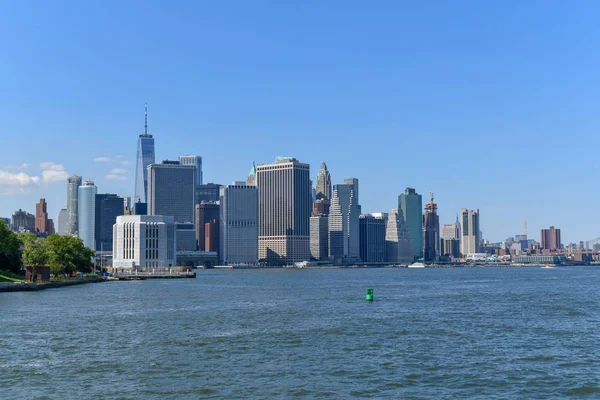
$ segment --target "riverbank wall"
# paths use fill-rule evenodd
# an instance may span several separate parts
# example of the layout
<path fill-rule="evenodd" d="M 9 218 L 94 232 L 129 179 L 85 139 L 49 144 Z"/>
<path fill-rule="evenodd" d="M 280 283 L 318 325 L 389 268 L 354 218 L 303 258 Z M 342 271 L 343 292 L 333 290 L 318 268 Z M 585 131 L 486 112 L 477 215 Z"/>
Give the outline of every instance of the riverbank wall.
<path fill-rule="evenodd" d="M 61 281 L 51 282 L 37 283 L 27 282 L 4 282 L 0 283 L 0 293 L 5 292 L 32 291 L 42 290 L 54 288 L 92 283 L 106 282 L 106 278 L 96 278 L 92 279 L 82 279 Z"/>

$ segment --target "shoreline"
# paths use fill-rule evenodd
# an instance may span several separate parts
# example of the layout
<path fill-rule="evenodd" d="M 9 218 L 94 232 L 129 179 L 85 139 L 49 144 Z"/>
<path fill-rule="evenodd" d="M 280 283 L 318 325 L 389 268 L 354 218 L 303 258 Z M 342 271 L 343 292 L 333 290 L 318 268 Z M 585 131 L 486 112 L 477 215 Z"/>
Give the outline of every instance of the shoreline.
<path fill-rule="evenodd" d="M 12 292 L 35 291 L 61 287 L 79 285 L 84 284 L 106 282 L 107 280 L 103 278 L 98 278 L 94 279 L 86 279 L 67 281 L 50 282 L 38 283 L 40 284 L 29 282 L 4 282 L 0 283 L 0 293 Z"/>

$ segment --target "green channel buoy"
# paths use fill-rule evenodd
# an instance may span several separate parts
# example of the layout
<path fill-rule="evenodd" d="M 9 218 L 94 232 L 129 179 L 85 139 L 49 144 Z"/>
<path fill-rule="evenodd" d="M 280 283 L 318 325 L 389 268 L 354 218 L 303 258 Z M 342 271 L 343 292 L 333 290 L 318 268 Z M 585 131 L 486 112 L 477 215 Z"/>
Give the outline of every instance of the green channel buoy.
<path fill-rule="evenodd" d="M 368 287 L 366 295 L 366 300 L 369 301 L 373 301 L 373 289 Z"/>

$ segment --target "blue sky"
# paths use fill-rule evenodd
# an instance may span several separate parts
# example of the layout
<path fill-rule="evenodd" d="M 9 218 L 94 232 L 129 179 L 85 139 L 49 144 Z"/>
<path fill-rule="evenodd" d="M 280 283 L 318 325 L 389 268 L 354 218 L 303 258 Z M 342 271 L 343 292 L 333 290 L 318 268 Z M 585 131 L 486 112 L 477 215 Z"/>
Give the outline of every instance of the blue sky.
<path fill-rule="evenodd" d="M 327 162 L 335 184 L 347 177 L 359 177 L 363 212 L 387 211 L 397 205 L 397 195 L 410 185 L 424 195 L 434 191 L 442 223 L 452 223 L 460 208 L 480 208 L 483 236 L 495 242 L 523 231 L 523 220 L 528 219 L 529 236 L 539 240 L 539 228 L 554 225 L 561 228 L 564 243 L 600 237 L 600 211 L 596 205 L 600 88 L 598 47 L 600 7 L 596 2 L 533 1 L 329 2 L 220 1 L 32 2 L 5 2 L 0 20 L 0 216 L 9 216 L 19 207 L 34 213 L 37 200 L 45 196 L 53 219 L 66 201 L 66 175 L 76 173 L 95 181 L 100 191 L 133 196 L 134 161 L 137 135 L 143 132 L 143 103 L 148 102 L 150 131 L 155 137 L 158 160 L 189 154 L 203 155 L 205 181 L 224 183 L 244 179 L 253 161 L 266 164 L 279 155 L 292 156 L 311 164 L 313 180 L 323 159 Z M 102 156 L 110 162 L 94 162 Z"/>

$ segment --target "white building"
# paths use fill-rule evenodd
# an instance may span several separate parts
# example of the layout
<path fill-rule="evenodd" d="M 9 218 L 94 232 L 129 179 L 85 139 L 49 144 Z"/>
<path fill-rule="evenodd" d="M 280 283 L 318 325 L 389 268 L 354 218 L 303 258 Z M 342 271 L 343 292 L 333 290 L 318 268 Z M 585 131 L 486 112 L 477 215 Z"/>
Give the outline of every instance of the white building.
<path fill-rule="evenodd" d="M 461 253 L 464 255 L 478 253 L 480 250 L 481 235 L 480 230 L 480 226 L 479 209 L 473 210 L 462 209 L 461 213 L 462 219 Z"/>
<path fill-rule="evenodd" d="M 256 264 L 258 260 L 258 191 L 255 185 L 247 185 L 243 182 L 237 182 L 232 185 L 220 187 L 220 191 L 219 246 L 219 259 L 222 264 Z"/>
<path fill-rule="evenodd" d="M 93 181 L 85 181 L 78 189 L 78 226 L 79 238 L 83 240 L 84 245 L 95 251 L 95 224 L 96 220 L 95 215 L 96 207 L 95 203 L 97 191 L 97 187 L 95 186 Z"/>
<path fill-rule="evenodd" d="M 170 216 L 152 216 L 140 215 L 128 216 L 118 216 L 116 223 L 113 227 L 113 268 L 168 268 L 176 265 L 176 240 L 174 219 Z"/>

